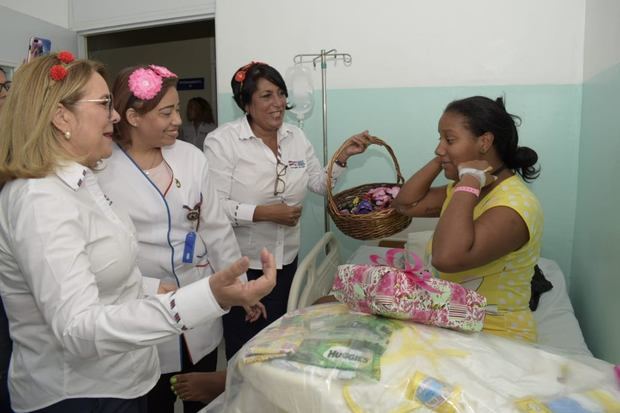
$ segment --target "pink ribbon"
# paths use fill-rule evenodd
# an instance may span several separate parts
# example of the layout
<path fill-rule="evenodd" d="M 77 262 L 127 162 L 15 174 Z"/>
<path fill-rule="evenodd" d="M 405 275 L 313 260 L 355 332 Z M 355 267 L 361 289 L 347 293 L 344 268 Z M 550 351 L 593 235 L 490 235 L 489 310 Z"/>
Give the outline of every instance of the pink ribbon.
<path fill-rule="evenodd" d="M 437 293 L 441 292 L 428 285 L 427 281 L 432 278 L 430 272 L 424 269 L 422 261 L 420 257 L 414 253 L 401 248 L 391 248 L 386 253 L 384 258 L 376 254 L 371 254 L 369 258 L 372 264 L 376 266 L 387 266 L 397 268 L 395 261 L 396 255 L 400 253 L 407 255 L 404 261 L 404 269 L 401 270 L 406 274 L 409 281 L 430 292 Z M 408 258 L 412 259 L 414 263 L 412 267 Z"/>

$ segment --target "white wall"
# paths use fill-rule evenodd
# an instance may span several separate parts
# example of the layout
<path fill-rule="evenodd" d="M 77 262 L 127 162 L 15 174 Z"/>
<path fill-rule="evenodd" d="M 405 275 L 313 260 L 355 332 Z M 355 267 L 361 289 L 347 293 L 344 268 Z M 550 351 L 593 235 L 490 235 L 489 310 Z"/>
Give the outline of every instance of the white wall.
<path fill-rule="evenodd" d="M 584 75 L 584 80 L 587 80 L 601 72 L 615 65 L 620 64 L 620 1 L 616 0 L 587 0 L 587 8 L 585 12 L 587 23 L 585 34 Z"/>
<path fill-rule="evenodd" d="M 573 256 L 573 275 L 570 286 L 571 299 L 586 339 L 594 355 L 620 365 L 620 324 L 616 318 L 620 311 L 620 302 L 617 297 L 620 286 L 617 258 L 620 241 L 620 222 L 617 211 L 620 195 L 617 182 L 619 175 L 620 131 L 617 120 L 620 116 L 618 98 L 620 91 L 620 2 L 607 0 L 587 0 L 585 41 L 586 45 L 584 66 L 586 75 L 583 87 L 582 117 L 579 158 L 578 194 Z M 609 181 L 611 185 L 601 184 Z"/>
<path fill-rule="evenodd" d="M 4 6 L 18 12 L 37 18 L 61 27 L 67 28 L 69 27 L 68 20 L 68 8 L 69 0 L 47 0 L 43 1 L 39 0 L 0 0 L 0 6 Z"/>
<path fill-rule="evenodd" d="M 214 16 L 214 0 L 178 0 L 174 1 L 164 0 L 105 0 L 101 1 L 85 0 L 69 0 L 69 24 L 72 29 L 81 33 L 90 33 L 111 31 L 148 25 L 158 25 L 168 23 L 209 18 Z"/>
<path fill-rule="evenodd" d="M 22 63 L 27 54 L 30 36 L 38 36 L 51 40 L 52 44 L 52 51 L 61 50 L 67 50 L 77 53 L 77 35 L 72 31 L 0 5 L 0 64 L 16 67 Z"/>
<path fill-rule="evenodd" d="M 330 88 L 372 88 L 395 87 L 505 84 L 579 84 L 582 79 L 585 0 L 530 0 L 508 1 L 486 0 L 469 1 L 453 0 L 393 0 L 382 2 L 366 0 L 318 0 L 305 2 L 285 0 L 246 1 L 242 0 L 216 0 L 216 16 L 226 16 L 226 21 L 216 25 L 218 44 L 218 76 L 219 92 L 228 92 L 228 82 L 233 71 L 251 59 L 265 61 L 283 70 L 292 65 L 294 55 L 302 53 L 317 53 L 322 49 L 334 49 L 353 55 L 353 65 L 345 70 L 331 70 L 329 74 Z M 320 84 L 318 74 L 315 84 Z"/>

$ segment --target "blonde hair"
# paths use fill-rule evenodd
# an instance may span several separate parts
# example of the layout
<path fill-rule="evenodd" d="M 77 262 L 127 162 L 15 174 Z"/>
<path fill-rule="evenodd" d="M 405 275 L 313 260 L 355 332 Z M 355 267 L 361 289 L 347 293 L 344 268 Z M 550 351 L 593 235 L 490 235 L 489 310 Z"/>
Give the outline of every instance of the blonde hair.
<path fill-rule="evenodd" d="M 8 95 L 0 115 L 0 184 L 18 178 L 40 178 L 48 175 L 56 169 L 60 162 L 67 160 L 82 161 L 68 153 L 62 146 L 59 140 L 60 131 L 51 122 L 60 103 L 69 110 L 84 96 L 84 88 L 95 72 L 106 78 L 102 63 L 86 60 L 76 60 L 68 64 L 61 63 L 56 54 L 36 58 L 19 68 L 16 72 Z M 62 64 L 67 70 L 67 77 L 57 82 L 50 77 L 51 66 Z"/>

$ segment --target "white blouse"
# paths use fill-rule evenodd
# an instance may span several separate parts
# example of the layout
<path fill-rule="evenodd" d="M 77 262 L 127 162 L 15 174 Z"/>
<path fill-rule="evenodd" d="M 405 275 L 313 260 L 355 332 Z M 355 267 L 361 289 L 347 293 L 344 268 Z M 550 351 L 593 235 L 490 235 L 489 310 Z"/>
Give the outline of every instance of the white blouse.
<path fill-rule="evenodd" d="M 315 193 L 324 194 L 326 190 L 326 172 L 315 155 L 314 148 L 301 129 L 286 123 L 279 129 L 277 138 L 282 161 L 287 167 L 281 178 L 285 183 L 281 194 L 274 195 L 276 180 L 276 157 L 270 148 L 260 139 L 254 136 L 246 116 L 225 124 L 208 134 L 204 144 L 204 149 L 218 193 L 223 202 L 225 211 L 232 223 L 242 254 L 250 257 L 250 268 L 261 269 L 260 250 L 265 247 L 274 254 L 278 268 L 291 263 L 298 254 L 300 243 L 300 223 L 293 227 L 270 222 L 252 222 L 255 208 L 259 205 L 283 202 L 289 205 L 302 205 L 308 189 Z M 344 168 L 334 165 L 332 183 L 343 172 Z"/>
<path fill-rule="evenodd" d="M 101 187 L 114 202 L 115 206 L 131 217 L 136 228 L 139 247 L 137 259 L 138 266 L 144 277 L 143 283 L 151 285 L 153 279 L 161 280 L 183 286 L 209 276 L 214 272 L 225 268 L 242 256 L 231 225 L 224 212 L 212 181 L 204 154 L 198 149 L 183 141 L 177 141 L 173 144 L 161 148 L 165 163 L 170 169 L 172 180 L 165 196 L 153 181 L 151 175 L 147 176 L 119 146 L 115 145 L 111 157 L 104 161 L 104 166 L 96 175 Z M 187 332 L 183 337 L 194 364 L 217 347 L 223 334 L 222 321 L 218 319 Z M 177 338 L 158 346 L 162 374 L 181 370 L 181 340 Z M 196 235 L 193 253 L 185 250 L 187 233 L 195 231 Z M 191 257 L 187 261 L 186 251 Z M 245 281 L 245 275 L 239 279 Z"/>
<path fill-rule="evenodd" d="M 207 278 L 167 295 L 144 296 L 141 272 L 136 267 L 137 244 L 132 223 L 127 216 L 116 211 L 114 205 L 101 190 L 91 170 L 76 163 L 70 163 L 45 178 L 15 180 L 6 184 L 0 194 L 0 290 L 9 321 L 11 336 L 14 344 L 9 373 L 9 386 L 14 410 L 18 412 L 36 410 L 68 398 L 85 397 L 135 398 L 148 392 L 159 377 L 159 363 L 154 345 L 224 314 L 213 296 Z"/>

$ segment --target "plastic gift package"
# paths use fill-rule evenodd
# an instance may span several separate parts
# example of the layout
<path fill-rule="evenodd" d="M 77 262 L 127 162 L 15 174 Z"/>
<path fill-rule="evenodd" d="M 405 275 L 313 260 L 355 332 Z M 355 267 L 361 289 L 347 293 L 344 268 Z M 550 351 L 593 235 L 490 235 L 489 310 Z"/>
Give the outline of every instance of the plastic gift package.
<path fill-rule="evenodd" d="M 572 358 L 548 352 L 534 346 L 483 333 L 466 333 L 410 322 L 352 312 L 342 303 L 315 306 L 287 314 L 253 338 L 231 360 L 228 365 L 226 392 L 204 410 L 209 413 L 293 413 L 302 412 L 401 413 L 406 412 L 429 413 L 517 413 L 620 412 L 620 395 L 611 364 L 591 357 Z"/>
<path fill-rule="evenodd" d="M 366 313 L 407 320 L 463 331 L 482 331 L 485 312 L 486 300 L 483 296 L 456 283 L 434 278 L 422 266 L 421 260 L 412 253 L 402 259 L 404 250 L 400 249 L 392 249 L 387 252 L 386 257 L 371 256 L 371 260 L 378 265 L 358 265 L 352 264 L 339 266 L 332 288 L 332 294 L 341 302 L 345 303 L 353 310 Z M 401 262 L 396 262 L 397 257 L 401 257 Z"/>

